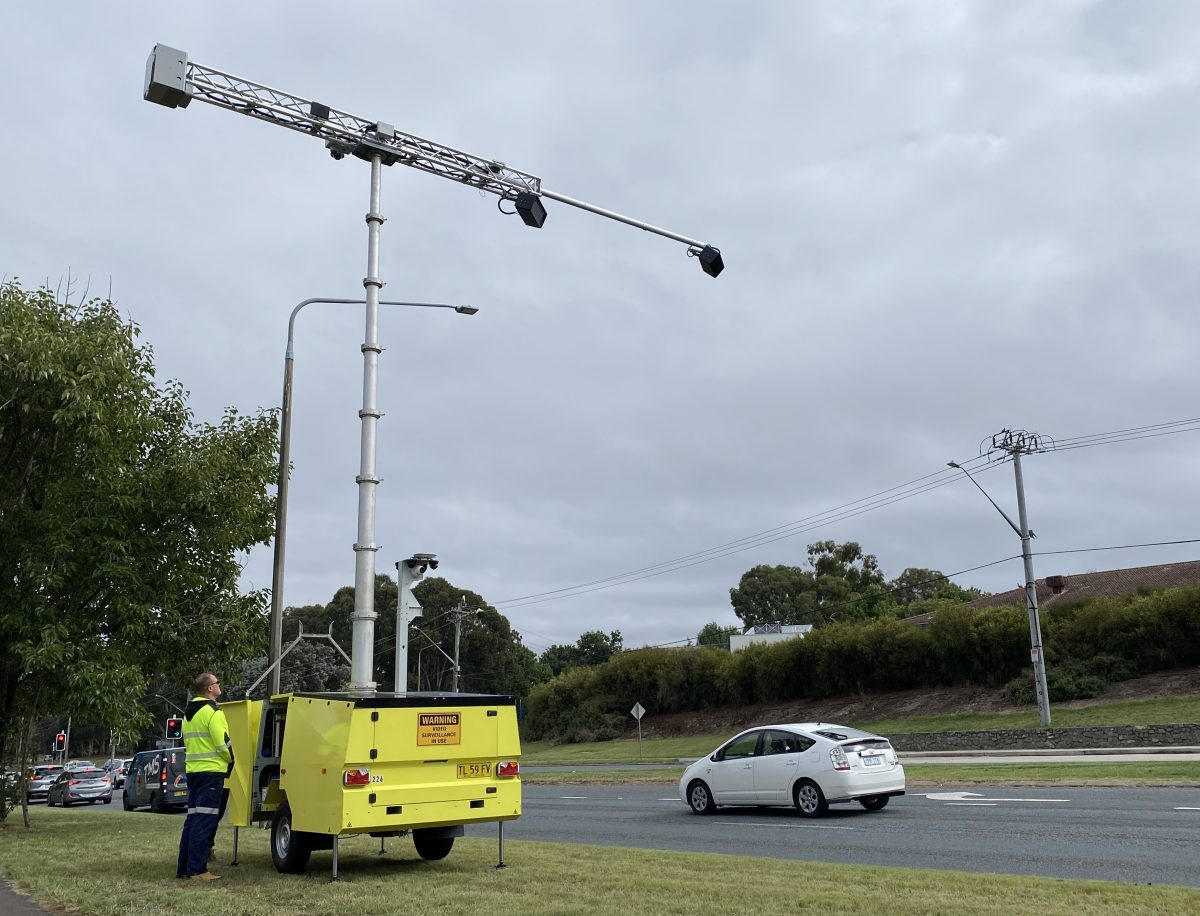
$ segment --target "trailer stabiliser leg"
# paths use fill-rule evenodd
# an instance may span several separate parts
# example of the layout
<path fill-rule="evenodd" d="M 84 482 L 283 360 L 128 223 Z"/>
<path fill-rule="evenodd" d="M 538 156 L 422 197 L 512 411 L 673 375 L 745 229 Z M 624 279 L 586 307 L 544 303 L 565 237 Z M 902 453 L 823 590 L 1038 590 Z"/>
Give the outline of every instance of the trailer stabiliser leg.
<path fill-rule="evenodd" d="M 385 838 L 381 836 L 380 839 L 380 847 L 378 855 L 384 855 L 386 851 L 385 848 Z"/>
<path fill-rule="evenodd" d="M 238 850 L 239 828 L 235 826 L 233 829 L 233 845 L 232 849 L 233 851 L 232 860 L 230 863 L 231 866 L 236 866 L 239 864 L 238 859 Z"/>
<path fill-rule="evenodd" d="M 332 867 L 331 882 L 336 882 L 338 879 L 338 864 L 339 838 L 335 834 L 332 839 Z"/>
<path fill-rule="evenodd" d="M 504 860 L 504 821 L 498 822 L 498 862 L 495 868 L 501 869 L 506 867 Z"/>

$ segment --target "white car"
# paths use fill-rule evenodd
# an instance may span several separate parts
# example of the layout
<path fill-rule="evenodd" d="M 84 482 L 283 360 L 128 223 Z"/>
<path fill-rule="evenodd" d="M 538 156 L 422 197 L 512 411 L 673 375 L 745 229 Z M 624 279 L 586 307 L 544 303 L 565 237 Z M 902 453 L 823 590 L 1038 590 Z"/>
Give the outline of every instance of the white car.
<path fill-rule="evenodd" d="M 801 723 L 761 726 L 744 731 L 686 769 L 679 783 L 680 798 L 697 814 L 710 814 L 722 805 L 795 806 L 803 817 L 818 817 L 826 813 L 829 804 L 856 801 L 869 812 L 884 809 L 891 797 L 905 794 L 905 773 L 888 739 L 856 729 L 828 723 Z"/>

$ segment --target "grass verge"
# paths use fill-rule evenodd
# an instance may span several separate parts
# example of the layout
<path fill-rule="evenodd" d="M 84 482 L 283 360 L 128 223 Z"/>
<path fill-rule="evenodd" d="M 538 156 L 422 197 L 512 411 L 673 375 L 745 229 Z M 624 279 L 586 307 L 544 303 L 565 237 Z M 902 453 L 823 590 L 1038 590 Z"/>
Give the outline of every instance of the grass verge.
<path fill-rule="evenodd" d="M 506 869 L 495 870 L 495 840 L 466 838 L 441 862 L 420 861 L 407 840 L 391 840 L 387 856 L 377 856 L 378 841 L 363 837 L 342 843 L 341 882 L 328 883 L 329 853 L 314 855 L 312 870 L 306 876 L 281 876 L 271 867 L 266 831 L 243 830 L 240 842 L 241 866 L 217 868 L 225 879 L 212 885 L 177 881 L 173 878 L 180 819 L 119 813 L 37 810 L 33 829 L 11 828 L 0 837 L 0 874 L 27 889 L 41 902 L 90 916 L 147 916 L 171 912 L 210 916 L 307 916 L 516 913 L 526 916 L 579 916 L 629 911 L 657 914 L 794 914 L 799 908 L 816 912 L 847 912 L 873 900 L 891 915 L 973 913 L 982 916 L 1032 916 L 1068 912 L 1121 916 L 1171 916 L 1200 912 L 1200 891 L 1180 888 L 809 863 L 789 861 L 518 841 L 506 843 Z M 223 827 L 218 846 L 227 857 L 230 832 Z"/>

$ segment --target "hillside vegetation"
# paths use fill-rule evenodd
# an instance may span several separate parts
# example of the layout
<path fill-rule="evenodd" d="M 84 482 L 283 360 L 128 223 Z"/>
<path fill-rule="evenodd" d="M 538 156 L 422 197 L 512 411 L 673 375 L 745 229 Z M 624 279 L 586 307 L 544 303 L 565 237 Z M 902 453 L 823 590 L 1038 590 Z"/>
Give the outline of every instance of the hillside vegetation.
<path fill-rule="evenodd" d="M 794 712 L 766 717 L 768 721 L 827 720 L 850 722 L 897 718 L 882 707 L 902 694 L 910 707 L 899 715 L 969 712 L 971 703 L 987 702 L 990 711 L 1018 712 L 1033 703 L 1027 612 L 1021 607 L 1008 607 L 976 611 L 963 607 L 940 611 L 924 629 L 889 620 L 824 625 L 802 639 L 751 647 L 733 654 L 719 648 L 645 649 L 623 652 L 601 665 L 572 669 L 531 691 L 523 731 L 526 739 L 567 743 L 612 739 L 626 732 L 629 708 L 637 701 L 656 715 L 702 718 L 708 732 L 738 725 L 747 711 L 777 706 Z M 1051 703 L 1057 704 L 1099 696 L 1113 685 L 1158 672 L 1195 668 L 1200 662 L 1200 588 L 1190 587 L 1119 599 L 1099 599 L 1055 605 L 1042 616 Z M 967 709 L 933 707 L 933 696 L 951 688 Z"/>

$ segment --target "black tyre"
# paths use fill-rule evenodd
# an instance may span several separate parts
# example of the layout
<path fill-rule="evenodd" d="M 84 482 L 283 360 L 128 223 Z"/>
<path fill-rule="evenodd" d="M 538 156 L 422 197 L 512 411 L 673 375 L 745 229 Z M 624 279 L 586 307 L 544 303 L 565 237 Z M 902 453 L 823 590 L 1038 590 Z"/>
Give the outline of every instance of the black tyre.
<path fill-rule="evenodd" d="M 890 799 L 890 796 L 871 796 L 858 799 L 859 804 L 868 811 L 879 811 L 886 807 Z"/>
<path fill-rule="evenodd" d="M 125 811 L 132 811 L 135 807 L 132 803 L 128 792 L 122 792 L 122 804 Z"/>
<path fill-rule="evenodd" d="M 290 808 L 285 800 L 277 810 L 272 823 L 271 838 L 271 850 L 272 860 L 278 872 L 289 874 L 300 874 L 306 870 L 312 850 L 312 844 L 310 835 L 293 829 Z"/>
<path fill-rule="evenodd" d="M 687 792 L 688 804 L 692 811 L 699 815 L 708 815 L 714 813 L 717 807 L 712 797 L 711 792 L 707 784 L 700 780 L 695 780 L 689 786 Z"/>
<path fill-rule="evenodd" d="M 424 860 L 433 861 L 444 859 L 451 852 L 454 842 L 454 837 L 438 836 L 439 835 L 430 836 L 430 831 L 418 829 L 413 831 L 413 837 L 414 845 L 419 856 Z"/>
<path fill-rule="evenodd" d="M 815 818 L 824 815 L 828 809 L 828 804 L 822 791 L 816 783 L 807 779 L 799 782 L 794 789 L 794 803 L 802 817 Z"/>
<path fill-rule="evenodd" d="M 149 799 L 149 807 L 152 812 L 159 813 L 165 813 L 165 807 L 160 804 L 158 793 L 154 793 L 152 792 Z"/>

